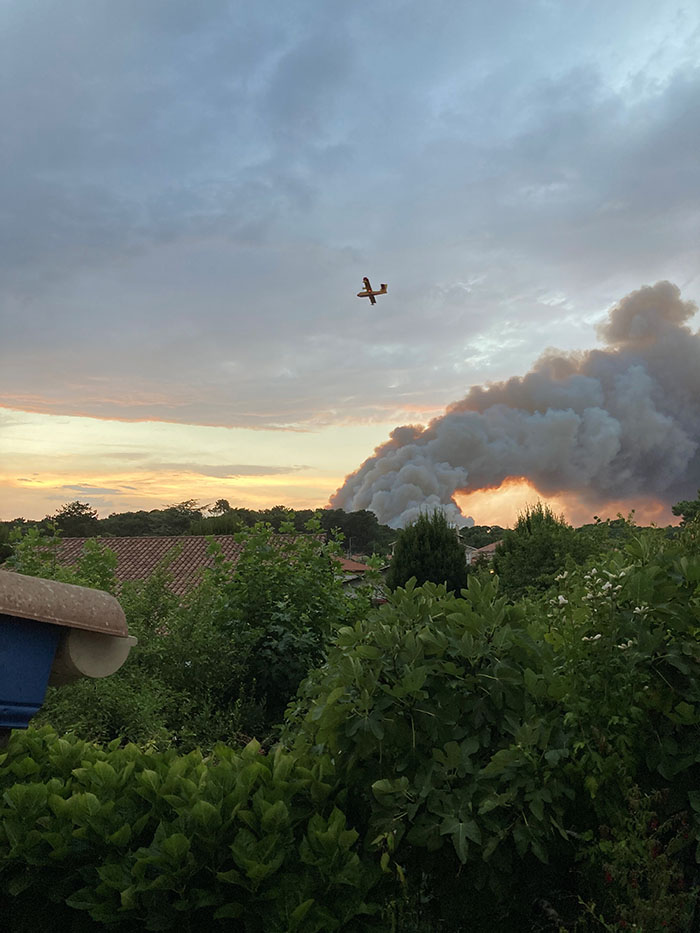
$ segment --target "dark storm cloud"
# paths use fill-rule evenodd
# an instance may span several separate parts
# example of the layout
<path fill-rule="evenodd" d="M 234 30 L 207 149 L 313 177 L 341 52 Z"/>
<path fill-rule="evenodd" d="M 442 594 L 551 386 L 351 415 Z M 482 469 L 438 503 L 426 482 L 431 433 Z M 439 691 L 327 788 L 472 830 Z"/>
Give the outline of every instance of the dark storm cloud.
<path fill-rule="evenodd" d="M 685 286 L 696 268 L 700 130 L 697 14 L 679 2 L 674 16 L 649 2 L 547 4 L 530 2 L 329 4 L 294 2 L 269 10 L 252 3 L 78 0 L 27 4 L 10 0 L 0 13 L 5 43 L 0 69 L 3 138 L 0 153 L 0 312 L 3 338 L 0 398 L 17 407 L 111 417 L 254 426 L 305 426 L 352 418 L 380 419 L 393 409 L 450 401 L 464 384 L 525 370 L 546 343 L 575 346 L 585 340 L 582 322 L 644 279 L 669 277 Z M 390 293 L 374 310 L 354 298 L 363 274 L 390 283 Z"/>

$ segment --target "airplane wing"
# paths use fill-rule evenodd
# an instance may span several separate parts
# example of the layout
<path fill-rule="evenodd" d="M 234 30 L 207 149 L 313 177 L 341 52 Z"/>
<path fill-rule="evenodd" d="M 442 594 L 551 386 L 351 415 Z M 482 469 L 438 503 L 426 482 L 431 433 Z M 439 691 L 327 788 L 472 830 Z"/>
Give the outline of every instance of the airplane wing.
<path fill-rule="evenodd" d="M 386 286 L 382 285 L 383 291 L 377 292 L 373 291 L 368 277 L 363 277 L 363 283 L 365 287 L 364 291 L 357 293 L 357 297 L 368 298 L 373 306 L 376 304 L 376 299 L 374 296 L 377 294 L 383 294 L 386 290 Z"/>

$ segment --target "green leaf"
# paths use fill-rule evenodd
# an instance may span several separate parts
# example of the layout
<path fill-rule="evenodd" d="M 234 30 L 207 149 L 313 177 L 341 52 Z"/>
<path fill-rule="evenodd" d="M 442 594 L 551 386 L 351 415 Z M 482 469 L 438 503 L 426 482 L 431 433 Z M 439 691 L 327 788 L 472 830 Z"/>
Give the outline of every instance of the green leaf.
<path fill-rule="evenodd" d="M 274 832 L 278 831 L 289 823 L 289 817 L 288 808 L 282 800 L 279 800 L 267 809 L 263 814 L 261 821 L 261 827 L 266 832 Z"/>
<path fill-rule="evenodd" d="M 126 824 L 112 834 L 108 838 L 111 843 L 117 846 L 124 846 L 131 840 L 131 827 Z"/>
<path fill-rule="evenodd" d="M 529 802 L 530 809 L 535 817 L 539 820 L 543 820 L 544 816 L 544 805 L 542 799 L 538 796 L 534 796 Z"/>
<path fill-rule="evenodd" d="M 289 918 L 289 929 L 290 933 L 295 933 L 299 929 L 300 925 L 311 909 L 315 902 L 315 898 L 309 898 L 294 909 Z"/>
<path fill-rule="evenodd" d="M 184 835 L 180 833 L 176 833 L 164 839 L 161 843 L 161 851 L 171 859 L 176 862 L 182 861 L 185 856 L 190 850 L 190 840 Z"/>
<path fill-rule="evenodd" d="M 123 909 L 128 910 L 135 908 L 137 904 L 136 894 L 136 890 L 135 886 L 131 885 L 120 891 L 120 902 Z"/>
<path fill-rule="evenodd" d="M 220 827 L 222 821 L 220 810 L 216 807 L 207 801 L 200 799 L 194 805 L 191 809 L 189 815 L 191 820 L 196 823 L 203 829 L 209 832 L 212 832 Z"/>
<path fill-rule="evenodd" d="M 461 862 L 466 864 L 468 853 L 468 840 L 481 845 L 481 832 L 476 822 L 472 820 L 466 821 L 461 821 L 451 816 L 445 818 L 440 827 L 440 835 L 450 835 L 456 852 Z"/>
<path fill-rule="evenodd" d="M 220 880 L 230 884 L 241 884 L 242 880 L 243 880 L 240 872 L 234 869 L 231 869 L 225 872 L 217 872 L 217 878 Z"/>
<path fill-rule="evenodd" d="M 24 874 L 17 876 L 6 883 L 5 888 L 11 896 L 16 897 L 33 886 L 34 882 L 34 874 L 30 871 L 26 871 Z"/>

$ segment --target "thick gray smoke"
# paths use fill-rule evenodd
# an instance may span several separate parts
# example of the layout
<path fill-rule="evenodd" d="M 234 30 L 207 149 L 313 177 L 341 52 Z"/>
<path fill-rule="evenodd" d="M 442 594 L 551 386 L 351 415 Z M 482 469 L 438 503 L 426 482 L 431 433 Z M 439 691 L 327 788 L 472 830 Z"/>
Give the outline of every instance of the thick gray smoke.
<path fill-rule="evenodd" d="M 694 494 L 700 482 L 700 336 L 686 324 L 698 309 L 692 301 L 682 301 L 678 287 L 665 281 L 633 291 L 610 310 L 608 321 L 599 327 L 599 336 L 609 348 L 570 354 L 546 352 L 527 375 L 484 387 L 476 387 L 426 427 L 398 426 L 332 497 L 331 506 L 348 510 L 369 509 L 383 522 L 400 528 L 423 511 L 442 506 L 453 521 L 466 523 L 453 498 L 455 493 L 497 486 L 509 478 L 524 477 L 544 496 L 571 492 L 592 503 L 643 496 L 671 503 Z"/>

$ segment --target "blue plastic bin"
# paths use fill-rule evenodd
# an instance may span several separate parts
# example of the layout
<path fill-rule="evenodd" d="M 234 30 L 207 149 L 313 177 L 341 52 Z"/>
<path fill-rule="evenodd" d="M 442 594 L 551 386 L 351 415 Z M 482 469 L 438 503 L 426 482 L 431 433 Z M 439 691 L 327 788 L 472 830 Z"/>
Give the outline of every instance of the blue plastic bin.
<path fill-rule="evenodd" d="M 59 626 L 4 615 L 0 615 L 0 728 L 26 729 L 32 716 L 40 709 L 43 703 L 51 669 L 61 632 Z"/>

